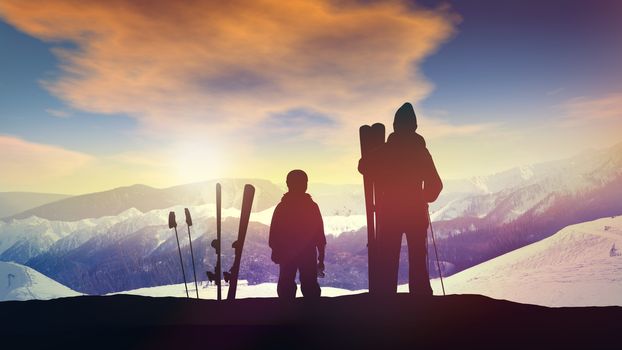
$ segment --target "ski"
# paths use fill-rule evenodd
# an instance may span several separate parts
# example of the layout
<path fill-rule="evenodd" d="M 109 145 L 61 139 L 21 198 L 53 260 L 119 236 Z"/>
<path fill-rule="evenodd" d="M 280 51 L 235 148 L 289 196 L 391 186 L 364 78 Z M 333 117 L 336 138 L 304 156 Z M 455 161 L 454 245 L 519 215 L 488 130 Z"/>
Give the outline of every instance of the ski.
<path fill-rule="evenodd" d="M 217 300 L 222 300 L 222 293 L 221 289 L 222 281 L 221 253 L 221 186 L 219 182 L 216 185 L 216 239 L 211 242 L 211 245 L 215 250 L 217 257 L 216 263 L 214 272 L 208 270 L 207 274 L 208 280 L 215 283 L 217 287 Z"/>
<path fill-rule="evenodd" d="M 198 287 L 198 283 L 196 275 L 195 259 L 194 258 L 190 228 L 192 225 L 192 219 L 188 208 L 184 208 L 185 214 L 185 218 L 188 230 L 189 244 L 191 255 L 193 271 L 193 274 L 194 278 L 196 295 L 197 299 L 199 299 Z"/>
<path fill-rule="evenodd" d="M 370 295 L 376 291 L 378 271 L 377 273 L 377 260 L 376 243 L 378 238 L 378 234 L 376 225 L 377 221 L 376 198 L 375 194 L 376 190 L 373 180 L 370 176 L 364 175 L 363 179 L 364 185 L 364 192 L 367 222 L 368 244 L 368 282 Z M 385 126 L 380 123 L 376 123 L 371 126 L 367 125 L 361 126 L 359 130 L 361 153 L 363 161 L 369 161 L 371 156 L 374 151 L 384 144 L 385 140 Z"/>
<path fill-rule="evenodd" d="M 231 268 L 228 272 L 224 272 L 224 280 L 229 283 L 229 287 L 227 296 L 227 300 L 234 300 L 236 295 L 239 272 L 244 243 L 247 231 L 255 189 L 252 185 L 246 183 L 244 190 L 238 234 L 237 240 L 232 244 L 232 248 L 234 248 L 235 256 L 233 264 Z"/>
<path fill-rule="evenodd" d="M 168 221 L 169 229 L 174 228 L 178 249 L 183 279 L 187 296 L 189 299 L 189 294 L 186 281 L 185 271 L 184 267 L 183 262 L 180 245 L 177 230 L 177 226 L 175 214 L 172 210 L 170 213 L 169 211 L 169 216 Z"/>

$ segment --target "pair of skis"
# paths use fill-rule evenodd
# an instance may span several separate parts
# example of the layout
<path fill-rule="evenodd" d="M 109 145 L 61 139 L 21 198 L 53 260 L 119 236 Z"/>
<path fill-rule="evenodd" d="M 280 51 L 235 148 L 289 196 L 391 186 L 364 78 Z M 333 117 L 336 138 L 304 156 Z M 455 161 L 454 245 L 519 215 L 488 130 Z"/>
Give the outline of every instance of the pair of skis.
<path fill-rule="evenodd" d="M 227 300 L 234 300 L 236 295 L 239 272 L 242 254 L 252 207 L 252 203 L 254 198 L 255 189 L 251 184 L 246 184 L 244 189 L 237 240 L 233 242 L 232 247 L 235 253 L 233 265 L 229 271 L 224 272 L 224 278 L 225 282 L 229 283 L 229 287 L 227 295 Z M 222 300 L 222 294 L 221 287 L 223 274 L 221 264 L 221 185 L 216 183 L 216 212 L 217 238 L 210 244 L 214 248 L 217 255 L 217 261 L 214 271 L 208 271 L 207 274 L 209 281 L 214 281 L 217 287 L 217 299 Z"/>
<path fill-rule="evenodd" d="M 377 189 L 372 177 L 364 174 L 363 176 L 368 238 L 368 282 L 370 295 L 377 291 L 378 275 L 382 271 L 378 271 L 377 260 L 377 247 L 378 233 L 376 228 L 378 214 L 376 202 L 377 198 Z M 367 125 L 361 126 L 359 130 L 360 142 L 362 161 L 368 164 L 374 161 L 374 152 L 385 143 L 385 126 L 380 123 L 376 123 L 371 126 Z"/>
<path fill-rule="evenodd" d="M 188 289 L 183 261 L 179 239 L 177 229 L 177 224 L 174 210 L 169 213 L 169 229 L 174 228 L 178 249 L 181 267 L 184 284 L 187 297 L 189 297 L 189 293 Z M 191 236 L 190 227 L 193 225 L 191 216 L 188 208 L 185 208 L 185 218 L 188 230 L 189 243 L 191 255 L 195 287 L 196 294 L 196 298 L 199 299 L 198 288 L 198 284 L 196 276 L 195 260 L 193 255 L 192 240 Z"/>

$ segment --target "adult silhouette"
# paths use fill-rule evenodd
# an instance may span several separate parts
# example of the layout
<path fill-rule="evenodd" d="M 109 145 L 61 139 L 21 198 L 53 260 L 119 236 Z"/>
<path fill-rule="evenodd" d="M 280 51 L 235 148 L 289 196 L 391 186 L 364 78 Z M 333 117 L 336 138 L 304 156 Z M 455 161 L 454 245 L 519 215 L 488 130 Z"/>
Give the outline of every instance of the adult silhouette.
<path fill-rule="evenodd" d="M 395 131 L 389 135 L 387 142 L 377 148 L 368 156 L 359 161 L 359 172 L 370 177 L 375 184 L 375 202 L 377 217 L 376 247 L 377 279 L 377 293 L 382 294 L 396 293 L 402 235 L 406 235 L 408 247 L 409 275 L 409 292 L 419 295 L 432 295 L 427 266 L 427 229 L 429 224 L 428 203 L 435 201 L 442 190 L 442 183 L 430 154 L 426 147 L 425 139 L 417 133 L 417 119 L 411 103 L 405 103 L 396 112 L 393 125 Z"/>
<path fill-rule="evenodd" d="M 318 298 L 321 292 L 317 279 L 319 270 L 323 274 L 326 241 L 321 214 L 318 206 L 306 192 L 308 180 L 307 174 L 301 170 L 293 170 L 287 174 L 286 182 L 288 189 L 275 209 L 271 223 L 269 237 L 269 245 L 272 250 L 272 260 L 280 266 L 279 277 L 277 291 L 279 298 L 294 300 L 297 288 L 295 278 L 298 271 L 300 272 L 300 278 L 301 290 L 304 297 Z"/>

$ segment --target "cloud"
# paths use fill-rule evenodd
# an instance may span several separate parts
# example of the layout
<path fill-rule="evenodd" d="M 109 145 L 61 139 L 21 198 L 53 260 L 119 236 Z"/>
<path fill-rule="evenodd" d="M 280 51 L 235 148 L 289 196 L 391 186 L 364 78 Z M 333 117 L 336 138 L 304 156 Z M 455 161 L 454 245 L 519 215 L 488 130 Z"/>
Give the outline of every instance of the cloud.
<path fill-rule="evenodd" d="M 419 118 L 419 124 L 418 131 L 423 133 L 428 139 L 469 135 L 476 135 L 484 132 L 488 132 L 499 127 L 498 123 L 483 123 L 461 124 L 454 124 L 444 119 L 434 118 Z"/>
<path fill-rule="evenodd" d="M 622 93 L 611 93 L 604 96 L 591 98 L 583 96 L 571 99 L 557 106 L 557 109 L 561 110 L 562 120 L 565 125 L 571 126 L 594 123 L 613 122 L 622 123 Z"/>
<path fill-rule="evenodd" d="M 329 115 L 313 109 L 305 108 L 296 108 L 282 112 L 273 113 L 264 121 L 262 131 L 253 138 L 260 143 L 272 143 L 277 139 L 288 143 L 295 142 L 303 142 L 316 141 L 321 138 L 324 133 L 330 133 L 334 130 L 340 128 L 339 121 Z"/>
<path fill-rule="evenodd" d="M 71 151 L 55 146 L 33 143 L 12 136 L 0 135 L 0 163 L 2 166 L 0 169 L 0 183 L 14 187 L 27 186 L 32 185 L 51 178 L 58 178 L 70 175 L 80 168 L 88 164 L 92 158 L 88 155 L 77 152 Z"/>
<path fill-rule="evenodd" d="M 418 65 L 452 35 L 458 17 L 446 8 L 424 9 L 399 1 L 373 2 L 317 0 L 211 1 L 81 1 L 77 0 L 43 1 L 6 0 L 0 3 L 0 16 L 24 32 L 47 41 L 72 42 L 76 48 L 68 49 L 60 45 L 54 50 L 60 60 L 63 73 L 58 80 L 45 82 L 45 86 L 73 108 L 96 113 L 123 113 L 138 119 L 145 130 L 163 134 L 175 130 L 190 133 L 218 133 L 234 131 L 252 124 L 260 125 L 275 114 L 302 107 L 322 111 L 337 120 L 344 129 L 391 114 L 404 101 L 418 102 L 431 91 L 432 86 L 420 73 Z"/>

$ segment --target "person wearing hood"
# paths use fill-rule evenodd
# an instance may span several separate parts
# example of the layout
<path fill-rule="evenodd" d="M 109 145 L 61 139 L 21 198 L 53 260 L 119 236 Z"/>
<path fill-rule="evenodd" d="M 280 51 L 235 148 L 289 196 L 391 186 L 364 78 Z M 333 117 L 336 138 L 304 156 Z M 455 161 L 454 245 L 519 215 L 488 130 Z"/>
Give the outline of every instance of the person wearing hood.
<path fill-rule="evenodd" d="M 420 295 L 432 295 L 427 266 L 427 229 L 429 225 L 428 204 L 436 200 L 442 189 L 442 183 L 423 137 L 417 133 L 417 119 L 411 103 L 405 103 L 396 112 L 393 126 L 395 131 L 390 134 L 385 144 L 374 151 L 370 157 L 359 162 L 358 172 L 370 177 L 375 184 L 376 192 L 378 273 L 379 277 L 378 290 L 381 294 L 396 293 L 402 235 L 406 235 L 408 247 L 409 275 L 409 293 Z"/>
<path fill-rule="evenodd" d="M 326 241 L 321 213 L 318 206 L 306 192 L 308 180 L 307 174 L 301 170 L 293 170 L 288 173 L 286 181 L 288 190 L 274 210 L 269 233 L 269 245 L 272 250 L 272 260 L 279 265 L 279 276 L 277 290 L 278 298 L 287 299 L 295 299 L 297 287 L 295 279 L 299 270 L 301 290 L 304 297 L 319 298 L 321 290 L 317 280 L 318 273 L 323 274 Z"/>

